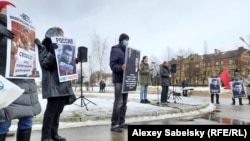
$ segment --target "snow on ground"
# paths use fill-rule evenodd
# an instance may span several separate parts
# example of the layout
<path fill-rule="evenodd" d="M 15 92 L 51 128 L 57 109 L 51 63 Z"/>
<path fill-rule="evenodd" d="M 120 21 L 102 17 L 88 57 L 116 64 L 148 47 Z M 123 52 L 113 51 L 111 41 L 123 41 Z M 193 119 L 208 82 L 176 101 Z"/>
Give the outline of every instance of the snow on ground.
<path fill-rule="evenodd" d="M 72 117 L 79 118 L 83 121 L 73 121 L 75 120 L 64 122 L 60 122 L 60 128 L 65 128 L 82 126 L 105 125 L 110 125 L 110 119 L 112 112 L 114 98 L 113 93 L 87 93 L 87 92 L 83 94 L 84 97 L 82 101 L 81 97 L 74 104 L 65 106 L 63 113 L 61 114 L 61 118 Z M 139 93 L 129 94 L 128 98 L 127 111 L 127 117 L 126 119 L 128 123 L 133 122 L 137 122 L 154 120 L 172 118 L 188 116 L 196 115 L 198 114 L 212 112 L 215 108 L 214 104 L 210 104 L 209 99 L 203 100 L 205 99 L 199 99 L 191 97 L 181 97 L 181 99 L 176 99 L 176 102 L 181 104 L 184 108 L 188 105 L 195 106 L 207 104 L 208 106 L 203 108 L 199 110 L 190 111 L 186 112 L 168 112 L 176 110 L 176 107 L 166 106 L 165 107 L 149 104 L 142 104 L 138 101 L 140 101 L 140 97 Z M 42 112 L 34 118 L 42 120 L 43 114 L 46 107 L 47 100 L 42 98 L 40 93 L 39 98 L 42 108 Z M 160 98 L 160 94 L 148 94 L 148 99 L 153 103 L 157 103 Z M 37 123 L 33 125 L 33 130 L 41 130 L 41 123 Z M 175 102 L 174 101 L 173 97 L 170 97 L 170 104 Z M 15 130 L 17 125 L 12 125 L 11 130 Z M 79 93 L 78 91 L 77 96 L 79 97 Z M 112 89 L 111 87 L 106 89 Z M 198 89 L 197 87 L 194 89 Z"/>

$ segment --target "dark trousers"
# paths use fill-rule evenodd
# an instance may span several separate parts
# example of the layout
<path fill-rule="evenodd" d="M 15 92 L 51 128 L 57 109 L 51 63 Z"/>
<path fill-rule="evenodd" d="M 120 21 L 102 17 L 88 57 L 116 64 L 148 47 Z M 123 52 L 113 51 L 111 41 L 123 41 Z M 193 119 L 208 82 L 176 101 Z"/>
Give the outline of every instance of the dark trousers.
<path fill-rule="evenodd" d="M 50 138 L 58 135 L 58 131 L 60 115 L 61 114 L 63 110 L 67 100 L 68 100 L 68 96 L 64 96 L 62 97 L 58 97 L 48 98 L 47 100 L 47 104 L 46 109 L 44 115 L 42 129 L 42 139 Z"/>
<path fill-rule="evenodd" d="M 125 123 L 125 120 L 127 108 L 127 103 L 128 93 L 122 93 L 122 83 L 114 83 L 115 92 L 114 95 L 115 100 L 114 98 L 113 110 L 111 120 L 111 128 L 115 128 L 120 127 L 118 126 L 122 124 Z"/>
<path fill-rule="evenodd" d="M 166 102 L 168 98 L 168 96 L 169 86 L 162 86 L 161 98 L 161 102 Z"/>
<path fill-rule="evenodd" d="M 188 96 L 187 93 L 188 90 L 183 90 L 183 96 L 187 97 Z"/>

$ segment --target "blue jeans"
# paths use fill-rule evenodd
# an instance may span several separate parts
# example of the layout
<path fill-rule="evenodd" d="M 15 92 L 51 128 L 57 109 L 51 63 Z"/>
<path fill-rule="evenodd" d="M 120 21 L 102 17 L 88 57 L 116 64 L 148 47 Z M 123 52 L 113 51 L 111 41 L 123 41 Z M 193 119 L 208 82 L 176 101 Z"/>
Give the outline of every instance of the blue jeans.
<path fill-rule="evenodd" d="M 161 98 L 161 102 L 166 102 L 168 98 L 168 96 L 169 86 L 162 86 Z"/>
<path fill-rule="evenodd" d="M 28 129 L 32 128 L 33 122 L 33 117 L 31 116 L 32 117 L 19 118 L 18 125 L 17 124 L 18 128 L 17 126 L 18 130 L 21 130 Z M 9 132 L 9 129 L 11 125 L 11 120 L 7 120 L 4 122 L 0 122 L 0 135 L 1 135 L 5 134 Z"/>
<path fill-rule="evenodd" d="M 149 86 L 145 85 L 141 85 L 140 98 L 141 99 L 147 99 L 147 87 Z"/>
<path fill-rule="evenodd" d="M 115 100 L 114 98 L 113 110 L 111 120 L 111 128 L 115 128 L 120 127 L 118 126 L 122 124 L 125 123 L 125 120 L 127 108 L 127 103 L 128 93 L 122 93 L 122 83 L 114 83 L 115 92 L 114 94 Z"/>

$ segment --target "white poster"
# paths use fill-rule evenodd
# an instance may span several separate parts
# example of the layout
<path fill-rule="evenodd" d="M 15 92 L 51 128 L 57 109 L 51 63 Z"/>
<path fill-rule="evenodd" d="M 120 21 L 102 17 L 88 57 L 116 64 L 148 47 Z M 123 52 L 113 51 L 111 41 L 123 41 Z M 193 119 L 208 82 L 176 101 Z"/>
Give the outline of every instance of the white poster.
<path fill-rule="evenodd" d="M 5 77 L 10 78 L 20 78 L 25 79 L 36 78 L 40 77 L 39 66 L 40 68 L 39 63 L 37 59 L 38 57 L 38 51 L 36 47 L 34 42 L 35 36 L 35 29 L 33 25 L 32 21 L 30 17 L 24 13 L 20 12 L 15 8 L 11 7 L 7 7 L 7 28 L 15 34 L 15 38 L 11 39 L 13 40 L 8 40 L 7 45 L 7 53 L 6 72 Z"/>
<path fill-rule="evenodd" d="M 58 68 L 59 80 L 61 82 L 68 81 L 78 79 L 78 76 L 76 72 L 76 66 L 75 62 L 76 54 L 76 47 L 74 39 L 70 38 L 60 37 L 51 37 L 52 43 L 56 43 L 58 48 L 54 50 L 56 51 L 55 52 L 57 63 Z"/>
<path fill-rule="evenodd" d="M 1 75 L 0 76 L 0 109 L 1 109 L 6 107 L 14 101 L 19 97 L 21 96 L 24 91 L 24 90 L 18 87 L 18 86 L 6 79 Z"/>

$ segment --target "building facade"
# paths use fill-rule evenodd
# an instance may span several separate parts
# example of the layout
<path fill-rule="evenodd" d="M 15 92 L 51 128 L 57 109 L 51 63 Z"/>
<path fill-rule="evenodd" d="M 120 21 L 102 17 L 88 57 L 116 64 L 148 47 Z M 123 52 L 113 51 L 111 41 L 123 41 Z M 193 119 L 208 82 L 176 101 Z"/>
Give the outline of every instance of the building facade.
<path fill-rule="evenodd" d="M 187 57 L 185 58 L 182 56 L 177 56 L 177 58 L 174 58 L 169 61 L 170 64 L 176 64 L 176 73 L 172 74 L 174 75 L 172 82 L 176 85 L 180 85 L 182 80 L 186 77 L 188 81 L 190 86 L 207 86 L 208 84 L 208 79 L 214 72 L 218 77 L 224 68 L 227 68 L 229 71 L 230 77 L 232 76 L 235 69 L 239 70 L 241 77 L 242 75 L 245 79 L 250 73 L 250 52 L 249 50 L 244 48 L 245 47 L 241 47 L 237 48 L 239 49 L 222 52 L 220 50 L 216 49 L 215 48 L 214 53 L 210 54 L 199 55 L 197 54 L 191 54 Z"/>

